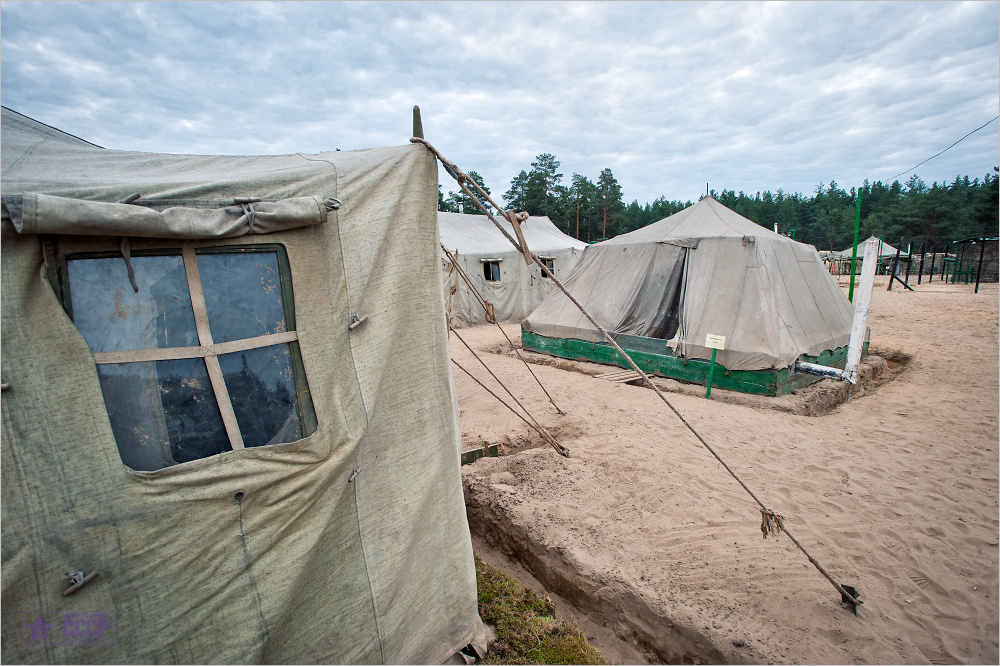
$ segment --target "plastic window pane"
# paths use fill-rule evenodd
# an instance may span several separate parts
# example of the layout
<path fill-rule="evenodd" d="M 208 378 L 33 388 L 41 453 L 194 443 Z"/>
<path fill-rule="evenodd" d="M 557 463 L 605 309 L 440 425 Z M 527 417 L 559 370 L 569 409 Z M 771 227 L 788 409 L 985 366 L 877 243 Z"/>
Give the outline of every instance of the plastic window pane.
<path fill-rule="evenodd" d="M 273 252 L 240 252 L 228 253 L 199 254 L 197 260 L 213 342 L 219 343 L 283 332 L 287 330 L 282 296 L 277 254 Z"/>
<path fill-rule="evenodd" d="M 123 463 L 133 470 L 152 471 L 175 464 L 211 456 L 231 449 L 230 444 L 208 376 L 203 358 L 179 360 L 98 365 L 98 374 L 111 426 Z"/>
<path fill-rule="evenodd" d="M 219 356 L 219 361 L 245 446 L 250 447 L 270 445 L 295 441 L 302 438 L 302 430 L 289 344 L 280 344 Z"/>
<path fill-rule="evenodd" d="M 197 346 L 199 343 L 182 256 L 160 256 L 132 257 L 132 263 L 139 292 L 135 293 L 128 279 L 125 263 L 121 258 L 101 258 L 69 260 L 67 265 L 73 321 L 93 352 L 103 352 L 175 347 Z"/>

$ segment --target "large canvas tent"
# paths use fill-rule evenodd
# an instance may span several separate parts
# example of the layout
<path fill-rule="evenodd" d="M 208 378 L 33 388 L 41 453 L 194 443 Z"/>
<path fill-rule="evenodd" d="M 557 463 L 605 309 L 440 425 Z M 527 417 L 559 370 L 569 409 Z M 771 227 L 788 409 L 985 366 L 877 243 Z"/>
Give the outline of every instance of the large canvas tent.
<path fill-rule="evenodd" d="M 652 372 L 693 381 L 704 381 L 712 349 L 705 345 L 707 335 L 725 336 L 725 347 L 716 357 L 723 370 L 716 374 L 715 385 L 751 392 L 779 394 L 816 378 L 795 375 L 788 369 L 802 356 L 828 364 L 842 362 L 850 334 L 854 309 L 827 271 L 815 249 L 757 225 L 708 197 L 695 205 L 651 225 L 588 247 L 580 263 L 564 284 L 627 351 L 633 351 Z M 522 324 L 524 347 L 562 356 L 598 360 L 625 365 L 596 329 L 561 292 L 552 292 Z"/>
<path fill-rule="evenodd" d="M 491 303 L 498 322 L 520 322 L 555 288 L 537 265 L 528 266 L 518 252 L 485 215 L 438 212 L 441 244 L 453 255 L 479 295 Z M 586 244 L 560 232 L 547 216 L 531 216 L 521 226 L 529 249 L 547 263 L 555 276 L 560 279 L 568 276 L 581 257 Z M 455 325 L 470 326 L 487 322 L 485 311 L 473 290 L 443 252 L 443 283 L 446 307 Z M 514 234 L 509 220 L 499 220 L 513 238 Z"/>
<path fill-rule="evenodd" d="M 2 604 L 2 656 L 4 663 L 442 663 L 479 636 L 475 573 L 459 473 L 459 427 L 440 292 L 436 161 L 423 147 L 413 145 L 313 155 L 223 157 L 154 154 L 105 150 L 3 108 L 2 141 Z M 68 597 L 67 571 L 98 575 Z"/>

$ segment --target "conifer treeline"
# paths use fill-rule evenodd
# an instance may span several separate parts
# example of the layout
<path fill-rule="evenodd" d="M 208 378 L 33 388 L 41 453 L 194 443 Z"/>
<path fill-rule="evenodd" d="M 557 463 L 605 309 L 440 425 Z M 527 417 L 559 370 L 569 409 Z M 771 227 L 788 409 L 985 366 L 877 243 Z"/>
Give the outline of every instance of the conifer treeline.
<path fill-rule="evenodd" d="M 941 244 L 980 236 L 995 237 L 998 233 L 1000 201 L 1000 179 L 996 172 L 981 179 L 957 175 L 953 182 L 927 184 L 915 174 L 904 183 L 864 182 L 861 188 L 861 240 L 875 234 L 895 245 L 902 238 L 911 243 Z M 621 189 L 610 168 L 602 170 L 595 182 L 580 174 L 573 174 L 568 185 L 563 185 L 559 160 L 546 152 L 532 161 L 530 171 L 521 170 L 503 195 L 505 206 L 537 215 L 546 215 L 564 232 L 583 241 L 595 241 L 638 229 L 693 205 L 691 201 L 668 200 L 664 195 L 641 206 L 637 201 L 624 205 Z M 816 246 L 820 251 L 845 249 L 852 243 L 857 197 L 856 187 L 846 191 L 832 180 L 828 185 L 820 183 L 810 198 L 798 193 L 787 194 L 781 189 L 751 195 L 726 189 L 710 194 L 723 205 L 763 226 L 787 234 L 794 228 L 796 240 Z M 481 212 L 465 194 L 451 192 L 446 200 L 439 191 L 439 210 L 457 212 L 461 202 L 466 213 Z M 468 174 L 482 184 L 482 179 L 473 171 Z"/>

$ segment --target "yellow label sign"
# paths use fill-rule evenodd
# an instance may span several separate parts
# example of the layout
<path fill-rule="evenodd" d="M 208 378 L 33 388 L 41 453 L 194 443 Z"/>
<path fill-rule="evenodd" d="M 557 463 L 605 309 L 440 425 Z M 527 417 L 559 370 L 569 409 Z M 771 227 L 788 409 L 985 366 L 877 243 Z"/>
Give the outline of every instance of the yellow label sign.
<path fill-rule="evenodd" d="M 720 350 L 725 350 L 725 336 L 709 334 L 706 337 L 705 347 Z"/>

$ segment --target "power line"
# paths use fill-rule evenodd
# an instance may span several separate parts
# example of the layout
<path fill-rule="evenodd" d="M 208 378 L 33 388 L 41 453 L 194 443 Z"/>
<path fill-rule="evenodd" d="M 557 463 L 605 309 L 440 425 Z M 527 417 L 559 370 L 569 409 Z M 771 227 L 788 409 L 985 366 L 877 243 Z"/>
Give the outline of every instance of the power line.
<path fill-rule="evenodd" d="M 997 120 L 1000 116 L 997 116 L 992 119 L 983 125 L 970 132 L 957 141 L 952 144 L 948 147 L 940 152 L 924 160 L 915 166 L 887 180 L 891 182 L 900 176 L 914 170 L 928 161 L 937 157 L 946 152 L 969 136 Z"/>

